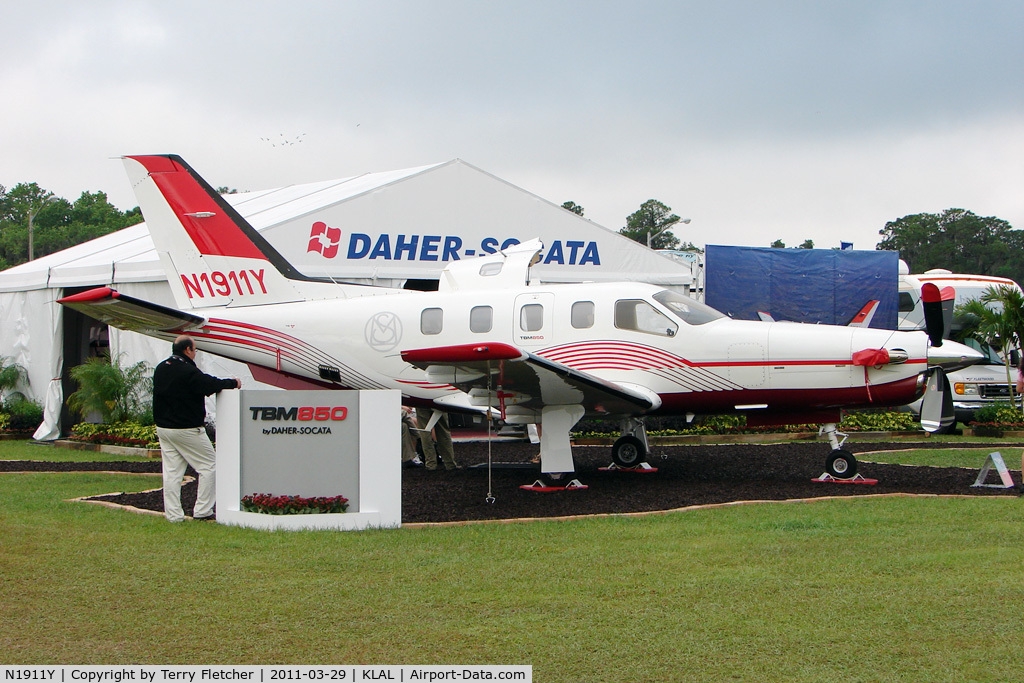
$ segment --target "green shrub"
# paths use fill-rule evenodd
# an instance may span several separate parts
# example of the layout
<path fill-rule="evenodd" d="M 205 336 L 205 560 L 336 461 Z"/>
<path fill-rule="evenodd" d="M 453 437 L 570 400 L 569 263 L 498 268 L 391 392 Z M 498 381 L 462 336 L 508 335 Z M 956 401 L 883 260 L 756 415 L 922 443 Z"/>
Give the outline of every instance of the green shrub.
<path fill-rule="evenodd" d="M 999 402 L 991 405 L 984 406 L 975 412 L 973 422 L 980 423 L 1018 424 L 1024 421 L 1021 411 L 1008 402 Z"/>
<path fill-rule="evenodd" d="M 146 412 L 152 385 L 151 374 L 146 363 L 141 361 L 129 367 L 122 367 L 119 362 L 112 362 L 104 357 L 91 358 L 83 364 L 71 369 L 70 374 L 80 387 L 67 398 L 68 406 L 83 416 L 96 411 L 105 423 L 111 423 L 137 419 Z"/>
<path fill-rule="evenodd" d="M 24 367 L 16 363 L 10 361 L 10 358 L 0 358 L 0 393 L 7 391 L 12 391 L 16 390 L 19 384 L 27 384 L 28 380 L 27 373 Z"/>
<path fill-rule="evenodd" d="M 693 423 L 681 423 L 677 421 L 669 427 L 665 423 L 676 418 L 648 418 L 646 422 L 648 436 L 664 436 L 710 434 L 761 433 L 784 433 L 817 431 L 819 424 L 808 424 L 757 426 L 747 426 L 745 415 L 714 415 L 696 419 Z M 843 415 L 839 428 L 844 431 L 910 431 L 919 429 L 911 413 L 887 410 L 851 412 Z M 588 420 L 579 422 L 574 433 L 577 437 L 599 437 L 618 436 L 613 422 Z"/>
<path fill-rule="evenodd" d="M 43 408 L 37 402 L 30 400 L 19 394 L 15 394 L 4 400 L 3 411 L 8 417 L 6 429 L 10 431 L 23 432 L 34 432 L 43 420 Z"/>
<path fill-rule="evenodd" d="M 843 431 L 910 431 L 919 429 L 919 426 L 910 412 L 884 411 L 860 411 L 847 413 L 843 415 L 839 428 Z"/>
<path fill-rule="evenodd" d="M 131 421 L 107 424 L 81 423 L 74 426 L 71 431 L 71 440 L 93 443 L 144 448 L 159 448 L 155 425 L 145 425 Z"/>

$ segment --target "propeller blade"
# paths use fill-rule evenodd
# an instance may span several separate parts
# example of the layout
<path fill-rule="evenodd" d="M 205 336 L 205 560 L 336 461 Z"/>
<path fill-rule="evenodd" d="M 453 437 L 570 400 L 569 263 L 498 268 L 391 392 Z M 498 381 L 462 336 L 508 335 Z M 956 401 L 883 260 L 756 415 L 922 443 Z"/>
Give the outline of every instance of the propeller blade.
<path fill-rule="evenodd" d="M 921 426 L 930 433 L 944 432 L 955 426 L 955 416 L 949 384 L 944 369 L 935 367 L 929 373 L 921 408 Z"/>
<path fill-rule="evenodd" d="M 942 345 L 944 337 L 947 336 L 951 322 L 955 293 L 952 287 L 946 287 L 941 290 L 934 284 L 929 282 L 923 285 L 921 298 L 922 302 L 926 329 L 932 346 L 937 347 Z"/>

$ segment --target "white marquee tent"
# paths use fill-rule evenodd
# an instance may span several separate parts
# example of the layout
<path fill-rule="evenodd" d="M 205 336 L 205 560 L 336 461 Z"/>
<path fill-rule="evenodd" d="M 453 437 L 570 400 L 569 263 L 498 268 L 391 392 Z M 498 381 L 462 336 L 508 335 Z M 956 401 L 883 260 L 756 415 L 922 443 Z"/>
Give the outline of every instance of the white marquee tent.
<path fill-rule="evenodd" d="M 261 191 L 226 195 L 226 199 L 300 271 L 311 276 L 390 286 L 419 286 L 437 279 L 448 261 L 472 257 L 537 237 L 546 245 L 542 260 L 534 268 L 535 275 L 545 282 L 640 280 L 685 290 L 691 282 L 690 268 L 460 160 L 445 163 Z M 60 436 L 62 406 L 68 383 L 67 370 L 90 355 L 90 343 L 109 334 L 105 327 L 55 303 L 62 296 L 91 287 L 108 285 L 133 296 L 172 306 L 173 298 L 144 222 L 0 273 L 0 355 L 27 368 L 30 381 L 23 393 L 44 403 L 45 419 L 34 438 L 51 440 Z M 143 336 L 110 329 L 110 353 L 128 365 L 141 360 L 153 364 L 169 354 L 165 344 Z M 257 385 L 244 365 L 206 355 L 200 363 L 212 375 L 241 377 L 244 384 Z"/>

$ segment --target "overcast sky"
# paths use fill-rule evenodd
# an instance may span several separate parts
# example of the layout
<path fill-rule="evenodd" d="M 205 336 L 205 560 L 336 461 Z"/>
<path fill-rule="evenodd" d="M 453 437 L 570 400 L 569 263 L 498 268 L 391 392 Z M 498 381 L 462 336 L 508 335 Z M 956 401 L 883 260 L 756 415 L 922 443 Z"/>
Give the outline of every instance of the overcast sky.
<path fill-rule="evenodd" d="M 873 249 L 886 222 L 913 213 L 963 208 L 1024 228 L 1024 1 L 724 1 L 606 2 L 422 0 L 324 1 L 94 0 L 87 2 L 4 2 L 4 39 L 0 43 L 0 185 L 34 182 L 72 201 L 83 191 L 105 191 L 122 210 L 137 205 L 117 157 L 124 154 L 179 153 L 213 185 L 253 190 L 461 159 L 557 204 L 571 199 L 585 208 L 587 218 L 616 231 L 646 199 L 656 198 L 693 222 L 676 233 L 693 243 L 766 246 L 779 237 L 790 247 L 809 239 L 825 249 L 851 240 L 858 249 Z"/>

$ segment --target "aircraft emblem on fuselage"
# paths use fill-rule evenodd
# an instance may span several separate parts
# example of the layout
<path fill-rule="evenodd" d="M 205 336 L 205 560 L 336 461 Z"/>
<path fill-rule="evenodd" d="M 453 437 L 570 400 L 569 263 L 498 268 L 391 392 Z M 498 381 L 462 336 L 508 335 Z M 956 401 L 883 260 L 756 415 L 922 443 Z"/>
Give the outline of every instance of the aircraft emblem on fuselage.
<path fill-rule="evenodd" d="M 368 345 L 375 350 L 383 352 L 389 351 L 395 348 L 401 340 L 402 334 L 402 326 L 400 320 L 393 312 L 381 312 L 370 318 L 365 329 L 365 338 Z"/>

